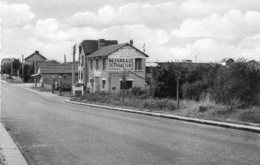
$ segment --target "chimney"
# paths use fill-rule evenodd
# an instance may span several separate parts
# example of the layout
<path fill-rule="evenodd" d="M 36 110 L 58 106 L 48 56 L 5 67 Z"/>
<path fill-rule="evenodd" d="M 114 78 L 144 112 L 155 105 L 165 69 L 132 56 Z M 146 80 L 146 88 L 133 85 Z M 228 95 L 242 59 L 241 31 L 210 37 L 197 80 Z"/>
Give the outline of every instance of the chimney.
<path fill-rule="evenodd" d="M 35 53 L 38 54 L 39 54 L 39 51 L 36 50 Z"/>
<path fill-rule="evenodd" d="M 99 39 L 98 42 L 98 49 L 99 49 L 105 46 L 105 39 Z"/>
<path fill-rule="evenodd" d="M 64 63 L 66 63 L 66 53 L 64 56 Z"/>
<path fill-rule="evenodd" d="M 133 40 L 130 40 L 130 45 L 133 46 Z"/>

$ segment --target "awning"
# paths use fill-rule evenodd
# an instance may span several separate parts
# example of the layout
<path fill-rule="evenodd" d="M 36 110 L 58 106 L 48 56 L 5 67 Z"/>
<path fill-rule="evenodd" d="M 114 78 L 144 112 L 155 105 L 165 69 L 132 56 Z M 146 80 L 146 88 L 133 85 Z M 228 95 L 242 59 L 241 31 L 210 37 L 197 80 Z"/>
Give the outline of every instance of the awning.
<path fill-rule="evenodd" d="M 40 76 L 40 73 L 37 73 L 32 75 L 30 76 L 32 77 Z"/>
<path fill-rule="evenodd" d="M 30 76 L 33 77 L 40 76 L 40 69 L 38 69 L 37 73 Z"/>

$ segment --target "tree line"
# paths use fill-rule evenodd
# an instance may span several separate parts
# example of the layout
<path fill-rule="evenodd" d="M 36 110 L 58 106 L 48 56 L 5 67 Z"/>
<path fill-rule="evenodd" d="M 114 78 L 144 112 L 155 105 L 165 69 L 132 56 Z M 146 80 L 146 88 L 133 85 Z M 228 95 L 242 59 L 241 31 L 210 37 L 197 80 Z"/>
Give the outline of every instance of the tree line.
<path fill-rule="evenodd" d="M 20 59 L 14 59 L 11 65 L 11 62 L 1 65 L 1 74 L 8 74 L 10 76 L 18 76 L 18 75 L 22 78 L 24 82 L 28 82 L 31 81 L 31 75 L 34 74 L 34 65 L 30 64 L 23 64 L 18 60 Z"/>

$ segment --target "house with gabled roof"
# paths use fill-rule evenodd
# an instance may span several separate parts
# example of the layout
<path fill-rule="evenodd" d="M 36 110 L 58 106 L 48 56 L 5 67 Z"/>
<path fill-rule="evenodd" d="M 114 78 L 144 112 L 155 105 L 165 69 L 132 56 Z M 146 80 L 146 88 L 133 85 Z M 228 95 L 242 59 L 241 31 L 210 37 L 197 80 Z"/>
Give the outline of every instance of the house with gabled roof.
<path fill-rule="evenodd" d="M 47 58 L 40 54 L 39 51 L 36 50 L 36 51 L 27 57 L 25 59 L 25 63 L 32 64 L 35 62 L 37 63 L 42 62 L 47 60 Z"/>
<path fill-rule="evenodd" d="M 37 86 L 40 87 L 44 87 L 48 89 L 51 89 L 53 84 L 60 85 L 61 85 L 62 89 L 71 89 L 72 79 L 72 63 L 59 63 L 55 61 L 48 61 L 50 62 L 45 62 L 39 63 L 38 69 L 36 74 L 30 75 L 33 77 L 37 78 Z M 77 73 L 77 69 L 78 63 L 75 63 L 74 66 L 75 79 L 76 80 L 78 75 Z M 59 80 L 60 78 L 60 82 Z"/>
<path fill-rule="evenodd" d="M 96 51 L 101 48 L 105 46 L 114 45 L 114 44 L 118 44 L 118 41 L 116 40 L 110 40 L 100 39 L 98 40 L 86 40 L 82 41 L 79 45 L 79 61 L 78 72 L 79 74 L 78 79 L 78 83 L 82 84 L 82 85 L 86 86 L 87 84 L 86 85 L 88 78 L 88 69 L 87 65 L 88 61 L 87 55 L 88 56 Z"/>
<path fill-rule="evenodd" d="M 130 90 L 134 87 L 139 87 L 144 90 L 146 82 L 145 81 L 145 67 L 146 59 L 148 56 L 147 54 L 133 46 L 133 43 L 132 39 L 129 43 L 117 44 L 113 44 L 106 46 L 104 44 L 95 51 L 90 54 L 86 56 L 86 77 L 85 82 L 87 91 L 93 93 L 101 91 L 117 93 L 123 89 Z"/>

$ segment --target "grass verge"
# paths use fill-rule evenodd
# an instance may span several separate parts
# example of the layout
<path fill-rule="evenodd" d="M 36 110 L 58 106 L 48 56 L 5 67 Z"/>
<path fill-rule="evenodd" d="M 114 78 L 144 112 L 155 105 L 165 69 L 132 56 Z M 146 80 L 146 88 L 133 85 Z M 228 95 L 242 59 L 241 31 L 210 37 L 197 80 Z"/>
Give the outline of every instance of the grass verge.
<path fill-rule="evenodd" d="M 104 93 L 96 93 L 94 94 L 86 94 L 85 96 L 72 98 L 72 101 L 76 101 L 81 102 L 97 104 L 127 108 L 138 110 L 158 112 L 164 113 L 168 113 L 183 116 L 204 119 L 228 122 L 242 124 L 246 124 L 255 123 L 256 126 L 260 126 L 260 106 L 249 107 L 242 109 L 234 109 L 236 108 L 231 109 L 223 105 L 216 104 L 208 99 L 198 102 L 190 100 L 180 100 L 180 108 L 181 109 L 177 110 L 177 104 L 176 100 L 170 99 L 161 99 L 145 98 L 129 95 L 124 99 L 124 103 L 121 95 L 116 95 Z"/>

